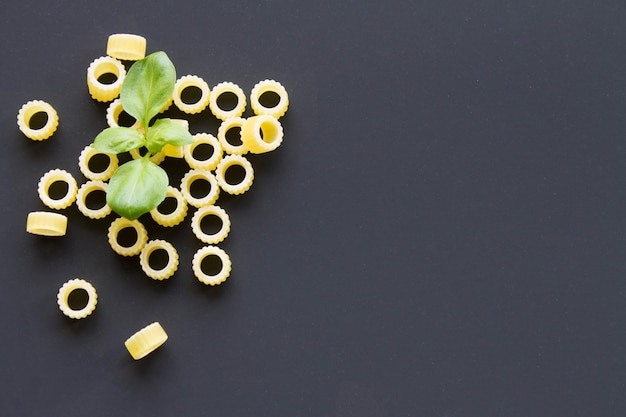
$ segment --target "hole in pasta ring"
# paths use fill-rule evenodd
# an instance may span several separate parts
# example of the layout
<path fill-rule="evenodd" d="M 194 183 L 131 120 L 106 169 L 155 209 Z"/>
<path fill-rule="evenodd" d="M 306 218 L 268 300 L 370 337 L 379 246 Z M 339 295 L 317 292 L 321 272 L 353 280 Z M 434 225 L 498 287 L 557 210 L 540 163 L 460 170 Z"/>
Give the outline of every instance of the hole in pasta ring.
<path fill-rule="evenodd" d="M 28 139 L 39 141 L 47 139 L 53 135 L 57 128 L 59 119 L 56 110 L 47 102 L 40 100 L 32 100 L 23 105 L 18 112 L 17 119 L 17 123 L 20 130 Z M 37 119 L 41 113 L 45 113 L 46 117 L 46 121 L 44 125 L 40 127 L 38 123 L 31 123 L 33 118 Z"/>
<path fill-rule="evenodd" d="M 140 264 L 142 269 L 146 274 L 146 275 L 155 280 L 163 280 L 172 276 L 177 270 L 179 262 L 179 257 L 177 251 L 171 243 L 163 240 L 152 240 L 145 245 L 140 254 Z M 155 259 L 157 254 L 161 255 L 164 250 L 166 260 L 163 266 L 157 264 Z"/>
<path fill-rule="evenodd" d="M 218 198 L 220 188 L 216 179 L 215 176 L 208 171 L 192 169 L 184 175 L 181 181 L 181 187 L 180 189 L 186 201 L 191 205 L 198 208 L 204 206 L 212 205 Z M 196 181 L 201 181 L 209 185 L 209 189 L 207 193 L 200 197 L 192 195 L 192 187 Z"/>
<path fill-rule="evenodd" d="M 162 226 L 171 227 L 180 224 L 184 219 L 187 213 L 188 209 L 186 200 L 181 191 L 169 185 L 167 188 L 165 200 L 155 208 L 150 211 L 151 216 L 155 222 Z M 169 207 L 171 202 L 175 202 L 170 211 Z"/>
<path fill-rule="evenodd" d="M 119 96 L 126 73 L 124 66 L 118 59 L 108 56 L 95 59 L 89 66 L 87 72 L 87 81 L 89 93 L 93 99 L 102 102 L 108 102 L 113 100 Z M 100 80 L 104 78 L 115 79 L 115 81 L 110 83 L 105 83 Z"/>
<path fill-rule="evenodd" d="M 41 200 L 45 205 L 53 209 L 62 209 L 68 207 L 75 201 L 78 188 L 76 181 L 71 174 L 66 171 L 58 169 L 50 170 L 42 176 L 38 184 L 38 193 Z M 51 187 L 58 182 L 64 182 L 67 186 L 66 193 L 58 198 L 53 198 L 50 194 Z"/>
<path fill-rule="evenodd" d="M 200 77 L 193 75 L 187 75 L 178 79 L 175 84 L 173 96 L 174 104 L 182 111 L 188 114 L 193 114 L 198 113 L 205 109 L 208 106 L 210 98 L 210 90 L 208 84 Z"/>
<path fill-rule="evenodd" d="M 246 104 L 246 97 L 242 89 L 237 85 L 231 82 L 222 82 L 215 86 L 211 91 L 209 103 L 210 110 L 218 119 L 223 120 L 235 117 L 240 117 L 245 110 Z M 234 105 L 231 109 L 223 109 L 218 103 L 220 100 L 220 96 L 227 93 L 234 94 L 236 101 Z"/>
<path fill-rule="evenodd" d="M 194 215 L 191 222 L 192 230 L 198 239 L 207 244 L 216 244 L 224 240 L 228 235 L 231 226 L 230 219 L 225 210 L 218 206 L 212 205 L 199 208 Z M 217 220 L 218 225 L 215 232 L 206 232 L 205 222 L 210 220 Z"/>
<path fill-rule="evenodd" d="M 229 277 L 231 270 L 231 261 L 227 253 L 219 247 L 211 245 L 208 245 L 198 250 L 195 254 L 192 261 L 192 267 L 194 274 L 199 281 L 207 285 L 217 285 L 222 283 Z M 211 263 L 218 260 L 221 265 L 215 272 L 213 266 L 206 265 L 205 260 Z"/>
<path fill-rule="evenodd" d="M 57 297 L 57 303 L 61 311 L 67 316 L 73 319 L 79 319 L 87 317 L 89 315 L 95 310 L 97 302 L 97 294 L 93 285 L 86 281 L 81 279 L 73 279 L 66 282 L 59 290 Z M 79 306 L 75 304 L 75 300 L 70 300 L 75 296 L 80 296 L 81 291 L 83 294 L 83 306 Z"/>
<path fill-rule="evenodd" d="M 250 95 L 250 103 L 253 110 L 256 115 L 269 115 L 278 119 L 286 113 L 289 103 L 287 91 L 279 82 L 272 80 L 263 80 L 256 84 L 253 88 Z"/>
<path fill-rule="evenodd" d="M 275 150 L 282 143 L 283 137 L 283 130 L 281 124 L 275 117 L 268 115 L 260 115 L 248 118 L 243 125 L 241 134 L 242 140 L 246 148 L 251 152 L 256 154 L 268 152 Z"/>
<path fill-rule="evenodd" d="M 119 163 L 117 155 L 105 153 L 89 146 L 86 146 L 81 153 L 79 157 L 79 168 L 85 177 L 91 180 L 96 180 L 105 181 L 111 178 L 111 177 L 118 167 Z"/>
<path fill-rule="evenodd" d="M 222 158 L 223 152 L 221 145 L 217 138 L 210 134 L 206 133 L 199 133 L 194 135 L 194 142 L 191 144 L 184 147 L 184 157 L 189 166 L 194 169 L 210 171 L 216 167 Z M 204 158 L 205 154 L 209 157 Z M 209 154 L 208 150 L 210 150 L 210 156 Z"/>
<path fill-rule="evenodd" d="M 236 195 L 241 194 L 249 190 L 252 185 L 254 177 L 254 173 L 251 163 L 244 157 L 240 155 L 229 155 L 224 157 L 215 170 L 215 177 L 221 189 L 222 189 L 228 193 Z M 227 181 L 228 174 L 227 172 L 232 168 L 242 170 L 243 168 L 244 174 L 239 182 L 233 183 L 230 176 L 231 182 Z"/>
<path fill-rule="evenodd" d="M 223 150 L 229 154 L 236 154 L 240 155 L 248 152 L 248 150 L 243 142 L 241 137 L 242 127 L 245 123 L 245 119 L 238 117 L 230 118 L 223 121 L 218 129 L 217 138 Z"/>
<path fill-rule="evenodd" d="M 106 193 L 108 184 L 102 181 L 96 180 L 91 180 L 82 185 L 78 190 L 76 203 L 79 210 L 85 216 L 93 219 L 97 219 L 105 217 L 111 213 L 111 209 L 106 202 Z M 94 208 L 89 200 L 94 197 L 94 194 L 101 194 L 96 197 L 100 197 L 96 203 L 96 207 Z"/>
<path fill-rule="evenodd" d="M 133 256 L 139 254 L 145 245 L 148 238 L 146 228 L 137 220 L 131 220 L 121 217 L 113 221 L 109 227 L 108 232 L 108 238 L 111 248 L 120 255 L 125 256 Z M 119 236 L 122 231 L 128 228 L 132 228 L 136 234 L 136 237 L 131 244 L 126 246 L 121 244 L 120 241 Z"/>

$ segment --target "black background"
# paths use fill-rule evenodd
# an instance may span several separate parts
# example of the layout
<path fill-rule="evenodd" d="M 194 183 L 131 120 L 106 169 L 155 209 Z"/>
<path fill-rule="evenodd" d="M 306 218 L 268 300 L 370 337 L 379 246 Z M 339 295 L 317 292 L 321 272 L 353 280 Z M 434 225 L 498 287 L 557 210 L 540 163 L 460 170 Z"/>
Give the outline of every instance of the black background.
<path fill-rule="evenodd" d="M 0 82 L 2 276 L 0 280 L 0 409 L 5 416 L 65 415 L 218 416 L 447 416 L 626 416 L 625 377 L 626 251 L 626 118 L 626 3 L 620 0 L 578 1 L 233 1 L 111 2 L 25 1 L 3 4 L 0 20 L 2 62 Z M 180 75 L 196 74 L 213 86 L 222 81 L 236 82 L 247 92 L 261 79 L 279 80 L 290 93 L 290 109 L 282 120 L 286 139 L 274 153 L 251 157 L 256 179 L 249 193 L 217 200 L 231 214 L 232 232 L 222 245 L 233 261 L 232 276 L 221 287 L 205 287 L 191 275 L 191 258 L 199 245 L 188 224 L 166 231 L 144 217 L 151 237 L 172 240 L 180 254 L 180 269 L 168 282 L 154 282 L 141 273 L 137 258 L 123 259 L 109 248 L 105 233 L 112 218 L 89 221 L 73 206 L 62 211 L 69 216 L 68 236 L 54 240 L 25 233 L 26 213 L 45 208 L 35 193 L 39 177 L 50 168 L 68 169 L 83 183 L 77 164 L 79 152 L 105 127 L 105 106 L 89 98 L 85 71 L 92 60 L 105 54 L 108 34 L 123 32 L 145 35 L 149 51 L 166 50 Z M 32 98 L 49 101 L 59 112 L 60 128 L 48 142 L 31 142 L 19 132 L 15 119 L 20 106 Z M 87 319 L 72 321 L 59 312 L 55 296 L 62 283 L 77 276 L 92 282 L 99 294 L 98 309 Z M 152 321 L 160 321 L 170 338 L 163 347 L 137 363 L 122 346 L 126 338 Z M 216 131 L 218 122 L 206 111 L 191 119 L 191 133 Z"/>

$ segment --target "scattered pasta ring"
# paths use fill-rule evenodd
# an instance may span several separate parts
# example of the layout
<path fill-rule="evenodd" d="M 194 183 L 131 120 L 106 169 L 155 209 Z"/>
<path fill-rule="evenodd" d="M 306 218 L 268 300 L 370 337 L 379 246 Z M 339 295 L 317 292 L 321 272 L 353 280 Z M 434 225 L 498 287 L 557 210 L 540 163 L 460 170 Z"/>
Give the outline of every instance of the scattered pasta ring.
<path fill-rule="evenodd" d="M 108 230 L 108 240 L 111 247 L 117 254 L 124 256 L 133 256 L 139 254 L 145 245 L 148 239 L 147 232 L 144 226 L 137 220 L 131 220 L 121 217 L 112 222 Z M 122 246 L 118 241 L 118 236 L 121 230 L 126 228 L 133 228 L 136 233 L 136 241 L 130 246 Z"/>
<path fill-rule="evenodd" d="M 149 160 L 155 164 L 158 165 L 162 162 L 163 162 L 166 156 L 164 152 L 160 151 L 153 154 L 153 155 L 149 157 Z M 143 156 L 138 148 L 136 148 L 131 150 L 130 149 L 129 153 L 133 159 L 141 159 Z"/>
<path fill-rule="evenodd" d="M 183 147 L 184 157 L 189 166 L 194 169 L 210 171 L 216 167 L 222 158 L 223 151 L 219 141 L 213 135 L 206 133 L 199 133 L 194 135 L 194 142 L 191 144 Z M 193 154 L 197 147 L 204 145 L 208 145 L 212 147 L 213 151 L 211 155 L 208 159 L 199 159 Z"/>
<path fill-rule="evenodd" d="M 171 243 L 163 240 L 152 240 L 147 243 L 139 254 L 141 268 L 146 274 L 146 275 L 155 280 L 163 280 L 172 276 L 177 270 L 179 262 L 179 257 L 177 251 Z M 165 267 L 158 269 L 153 268 L 150 263 L 150 258 L 154 251 L 159 250 L 159 249 L 166 250 L 168 257 L 168 261 Z"/>
<path fill-rule="evenodd" d="M 159 322 L 155 322 L 141 329 L 125 341 L 125 346 L 133 359 L 138 360 L 148 355 L 162 345 L 169 338 Z"/>
<path fill-rule="evenodd" d="M 275 150 L 282 143 L 283 137 L 283 130 L 279 121 L 274 117 L 270 115 L 260 115 L 248 118 L 243 125 L 241 135 L 242 141 L 245 147 L 251 152 L 256 154 L 263 153 Z"/>
<path fill-rule="evenodd" d="M 66 234 L 68 218 L 65 215 L 58 213 L 38 211 L 39 212 L 30 212 L 27 217 L 27 221 L 26 230 L 28 233 L 45 236 L 63 236 Z"/>
<path fill-rule="evenodd" d="M 218 206 L 212 205 L 199 208 L 192 218 L 191 223 L 192 230 L 198 239 L 207 244 L 216 244 L 222 241 L 227 237 L 230 230 L 230 220 L 228 215 L 225 210 Z M 220 228 L 217 232 L 210 234 L 204 232 L 201 227 L 202 220 L 208 216 L 216 216 L 221 222 Z"/>
<path fill-rule="evenodd" d="M 193 75 L 186 75 L 177 80 L 174 87 L 173 100 L 178 109 L 188 114 L 195 114 L 200 112 L 208 106 L 210 97 L 210 90 L 208 84 L 200 77 Z M 201 93 L 200 99 L 193 103 L 185 103 L 182 98 L 183 91 L 191 86 L 199 89 Z"/>
<path fill-rule="evenodd" d="M 124 110 L 121 100 L 118 98 L 111 102 L 107 109 L 106 113 L 106 117 L 107 123 L 109 127 L 120 127 L 119 122 L 119 118 L 121 114 Z M 136 129 L 140 128 L 140 123 L 136 119 L 132 118 L 136 121 L 129 127 Z M 129 115 L 129 117 L 133 117 Z"/>
<path fill-rule="evenodd" d="M 97 302 L 97 294 L 93 285 L 86 281 L 81 279 L 73 279 L 66 282 L 59 290 L 57 297 L 57 303 L 63 314 L 73 319 L 81 319 L 86 317 L 92 313 L 95 310 Z M 73 309 L 69 304 L 69 297 L 75 290 L 84 290 L 87 294 L 87 301 L 85 306 L 77 310 Z"/>
<path fill-rule="evenodd" d="M 226 153 L 231 154 L 236 154 L 240 155 L 248 152 L 248 149 L 242 139 L 241 143 L 237 145 L 233 144 L 226 139 L 227 132 L 234 128 L 240 128 L 240 139 L 242 134 L 242 127 L 246 120 L 242 118 L 238 117 L 234 117 L 225 120 L 221 123 L 218 129 L 217 138 L 222 148 Z"/>
<path fill-rule="evenodd" d="M 21 132 L 31 140 L 40 141 L 47 139 L 53 135 L 58 126 L 58 115 L 55 109 L 47 102 L 40 100 L 32 100 L 23 105 L 18 112 L 17 119 L 18 126 Z M 41 113 L 45 113 L 47 117 L 45 125 L 40 128 L 35 129 L 30 127 L 31 120 L 35 115 Z"/>
<path fill-rule="evenodd" d="M 123 34 L 113 34 L 108 37 L 107 48 L 107 55 L 122 60 L 136 61 L 145 57 L 146 49 L 146 39 L 142 36 L 131 34 Z"/>
<path fill-rule="evenodd" d="M 191 205 L 197 208 L 210 205 L 214 203 L 218 199 L 220 187 L 218 185 L 216 178 L 212 173 L 208 171 L 192 169 L 183 176 L 180 189 L 186 201 Z M 210 184 L 210 190 L 206 195 L 200 198 L 194 197 L 191 192 L 191 185 L 198 180 L 204 180 Z"/>
<path fill-rule="evenodd" d="M 249 190 L 252 185 L 254 177 L 253 169 L 251 163 L 244 157 L 240 155 L 226 155 L 218 165 L 215 171 L 215 176 L 220 188 L 227 192 L 227 193 L 236 195 L 241 194 Z M 226 179 L 227 170 L 234 166 L 239 166 L 243 168 L 245 172 L 244 178 L 238 184 L 231 184 Z"/>
<path fill-rule="evenodd" d="M 95 191 L 101 191 L 106 194 L 108 184 L 102 181 L 96 180 L 92 180 L 82 184 L 78 191 L 76 202 L 78 208 L 81 213 L 87 217 L 94 219 L 99 219 L 105 217 L 111 213 L 111 209 L 106 202 L 102 207 L 95 209 L 89 208 L 86 203 L 86 199 L 89 194 Z"/>
<path fill-rule="evenodd" d="M 240 117 L 244 112 L 246 105 L 246 97 L 242 89 L 237 85 L 231 82 L 222 82 L 217 85 L 211 90 L 209 104 L 210 110 L 218 119 L 223 120 L 234 117 Z M 237 104 L 230 110 L 226 110 L 219 107 L 218 102 L 219 97 L 225 93 L 231 93 L 235 95 L 237 99 Z"/>
<path fill-rule="evenodd" d="M 118 167 L 119 163 L 117 155 L 103 152 L 89 146 L 86 146 L 81 153 L 79 157 L 79 169 L 87 179 L 105 181 L 111 178 L 111 177 Z M 100 156 L 103 155 L 107 157 L 109 162 L 105 169 L 98 172 L 93 170 L 90 166 L 91 159 L 97 156 Z"/>
<path fill-rule="evenodd" d="M 159 210 L 159 205 L 150 211 L 151 216 L 155 222 L 162 226 L 171 227 L 180 224 L 184 219 L 188 210 L 187 203 L 181 191 L 171 186 L 168 185 L 165 199 L 170 198 L 174 198 L 176 201 L 176 208 L 170 213 L 165 214 Z"/>
<path fill-rule="evenodd" d="M 70 173 L 64 170 L 59 169 L 55 169 L 47 172 L 42 176 L 38 184 L 38 193 L 41 200 L 45 205 L 53 209 L 62 209 L 68 207 L 75 201 L 78 187 L 76 181 Z M 59 182 L 66 183 L 67 187 L 66 194 L 62 197 L 54 200 L 49 194 L 50 188 L 53 184 Z"/>
<path fill-rule="evenodd" d="M 231 271 L 231 261 L 227 253 L 217 246 L 208 245 L 198 250 L 195 254 L 192 261 L 192 267 L 194 274 L 198 280 L 207 285 L 212 285 L 212 286 L 220 284 L 226 280 L 229 276 Z M 210 275 L 202 270 L 202 261 L 209 256 L 215 256 L 219 258 L 221 263 L 220 271 L 214 275 Z"/>
<path fill-rule="evenodd" d="M 87 83 L 89 92 L 92 98 L 101 102 L 108 102 L 113 100 L 119 96 L 126 73 L 124 66 L 120 61 L 110 56 L 106 56 L 95 59 L 89 66 L 87 72 Z M 109 84 L 103 83 L 98 79 L 104 74 L 111 74 L 116 77 L 115 81 Z"/>
<path fill-rule="evenodd" d="M 277 119 L 283 116 L 287 111 L 289 103 L 287 91 L 279 82 L 266 79 L 256 84 L 253 88 L 250 95 L 250 104 L 253 110 L 256 115 L 269 115 L 274 117 Z M 263 105 L 260 101 L 262 95 L 269 92 L 274 93 L 278 96 L 279 100 L 276 105 L 269 107 Z"/>

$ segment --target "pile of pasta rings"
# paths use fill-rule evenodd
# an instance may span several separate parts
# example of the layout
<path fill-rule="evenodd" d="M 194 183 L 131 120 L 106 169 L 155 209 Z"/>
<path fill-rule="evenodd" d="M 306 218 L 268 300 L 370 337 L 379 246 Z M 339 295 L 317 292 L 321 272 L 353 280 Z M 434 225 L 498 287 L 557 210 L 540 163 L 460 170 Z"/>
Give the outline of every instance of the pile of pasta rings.
<path fill-rule="evenodd" d="M 163 227 L 173 227 L 179 225 L 189 213 L 189 207 L 195 210 L 191 220 L 191 232 L 204 244 L 193 256 L 192 270 L 197 279 L 204 284 L 213 286 L 223 283 L 231 274 L 231 260 L 227 253 L 217 245 L 228 236 L 231 224 L 227 212 L 216 204 L 221 191 L 235 196 L 250 190 L 254 177 L 252 165 L 245 155 L 249 153 L 259 154 L 275 150 L 283 141 L 283 130 L 279 120 L 287 111 L 289 103 L 287 91 L 279 82 L 267 79 L 256 84 L 249 94 L 250 106 L 255 115 L 247 118 L 242 117 L 247 105 L 247 98 L 243 90 L 233 82 L 221 82 L 212 88 L 198 75 L 185 75 L 177 79 L 171 99 L 162 112 L 174 105 L 182 112 L 189 115 L 201 113 L 208 108 L 211 114 L 221 122 L 215 135 L 206 132 L 196 133 L 192 144 L 179 147 L 168 145 L 150 158 L 157 165 L 167 158 L 184 159 L 189 168 L 178 186 L 168 186 L 166 200 L 149 213 L 155 223 Z M 70 172 L 57 168 L 44 173 L 37 186 L 37 191 L 43 204 L 54 211 L 33 211 L 27 217 L 27 232 L 45 236 L 65 236 L 68 220 L 64 214 L 57 212 L 75 204 L 84 216 L 94 219 L 107 218 L 112 212 L 106 202 L 95 208 L 86 202 L 93 193 L 106 193 L 107 183 L 119 165 L 118 156 L 101 152 L 87 145 L 78 157 L 78 167 L 86 179 L 80 186 Z M 106 120 L 109 127 L 120 126 L 120 117 L 124 111 L 119 95 L 125 78 L 127 66 L 144 57 L 146 52 L 146 39 L 140 36 L 129 34 L 114 34 L 108 37 L 107 55 L 95 59 L 87 68 L 87 85 L 89 93 L 94 100 L 107 103 Z M 119 217 L 111 221 L 107 237 L 112 250 L 125 257 L 138 256 L 140 266 L 147 276 L 155 280 L 166 280 L 173 276 L 179 267 L 179 255 L 171 243 L 161 239 L 149 240 L 148 233 L 141 221 Z M 59 118 L 53 106 L 41 100 L 31 100 L 18 111 L 18 127 L 30 140 L 41 141 L 50 138 L 57 129 Z M 85 318 L 93 312 L 97 303 L 96 289 L 84 279 L 72 279 L 63 284 L 57 295 L 57 302 L 61 311 L 67 316 L 74 319 Z M 166 341 L 167 336 L 159 323 L 155 322 L 142 329 L 126 341 L 125 345 L 135 360 L 143 357 Z M 87 293 L 87 304 L 74 309 L 69 302 L 70 294 L 81 289 Z M 212 256 L 222 266 L 216 274 L 204 271 L 203 262 Z M 212 215 L 221 225 L 215 233 L 203 230 L 203 220 Z M 167 259 L 164 267 L 154 267 L 151 258 L 156 251 L 164 253 Z M 198 180 L 210 185 L 207 193 L 199 196 L 191 189 Z M 39 113 L 44 113 L 47 119 L 44 126 L 33 128 L 30 121 Z M 236 104 L 227 109 L 220 104 L 220 98 L 227 94 L 235 98 Z M 184 91 L 190 88 L 200 92 L 193 102 L 183 99 Z M 132 242 L 120 242 L 120 233 L 128 229 L 135 236 Z M 227 174 L 235 167 L 244 173 L 234 182 Z M 60 183 L 66 191 L 60 197 L 50 190 Z M 229 139 L 231 130 L 239 130 L 239 142 Z M 140 150 L 133 150 L 128 157 L 136 159 L 142 156 Z M 91 162 L 97 158 L 107 161 L 96 168 Z M 166 202 L 173 202 L 174 210 L 163 210 Z M 176 122 L 188 128 L 188 120 L 178 118 Z M 274 101 L 269 106 L 264 98 L 268 93 Z M 140 128 L 137 121 L 129 127 Z M 205 152 L 196 152 L 204 147 Z"/>

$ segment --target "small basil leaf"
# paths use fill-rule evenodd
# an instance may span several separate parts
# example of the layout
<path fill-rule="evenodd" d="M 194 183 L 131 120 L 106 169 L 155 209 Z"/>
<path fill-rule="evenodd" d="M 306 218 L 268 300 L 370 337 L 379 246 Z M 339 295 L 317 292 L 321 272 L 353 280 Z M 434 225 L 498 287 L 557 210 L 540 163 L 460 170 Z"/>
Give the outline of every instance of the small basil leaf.
<path fill-rule="evenodd" d="M 166 53 L 161 51 L 153 53 L 133 64 L 126 75 L 120 94 L 120 98 L 125 111 L 143 124 L 144 128 L 148 126 L 150 119 L 160 112 L 170 100 L 173 92 L 176 79 L 175 67 L 168 57 Z"/>
<path fill-rule="evenodd" d="M 152 153 L 159 152 L 165 144 L 169 144 L 173 146 L 181 146 L 193 143 L 193 137 L 186 128 L 175 122 L 170 119 L 159 119 L 148 129 L 146 145 L 147 149 Z"/>
<path fill-rule="evenodd" d="M 166 171 L 145 158 L 130 161 L 120 166 L 110 180 L 108 186 L 106 200 L 111 209 L 123 217 L 133 220 L 155 208 L 165 199 L 167 188 L 169 182 Z"/>
<path fill-rule="evenodd" d="M 134 129 L 125 127 L 112 127 L 104 130 L 97 135 L 91 147 L 103 152 L 108 153 L 115 154 L 124 152 L 143 146 L 145 142 L 144 135 Z"/>

